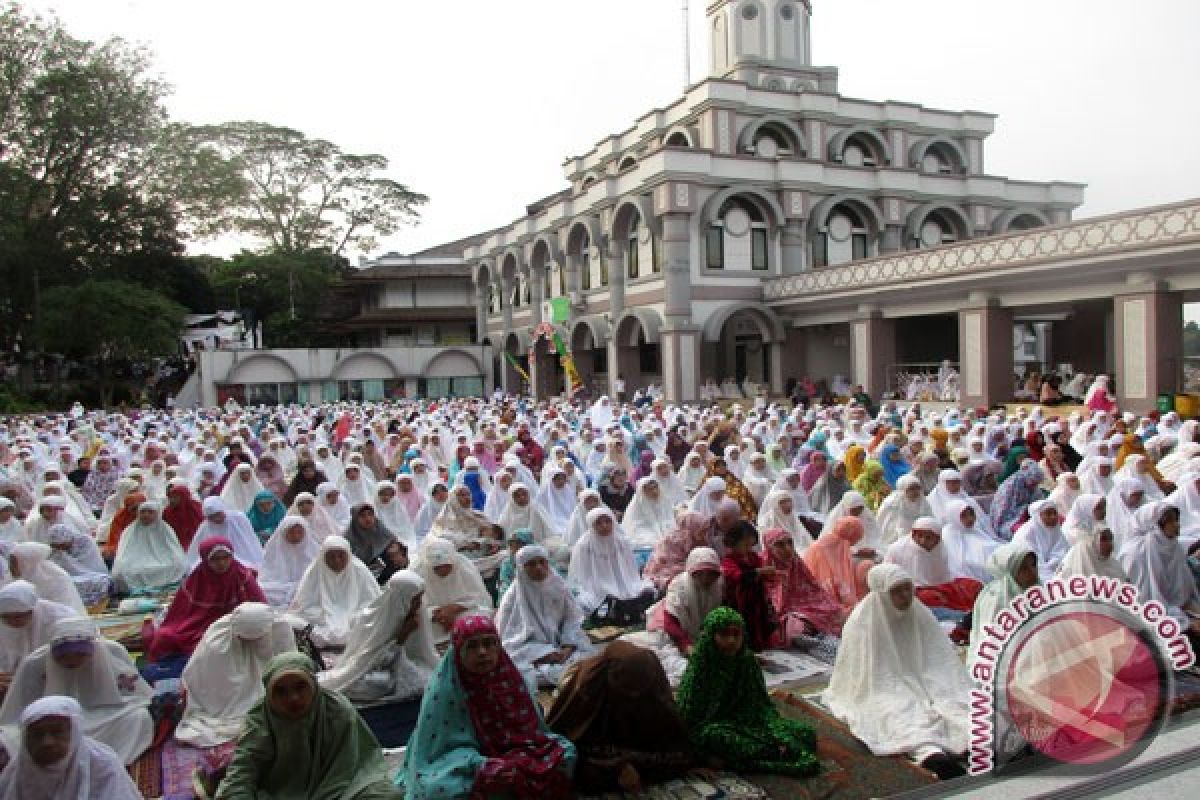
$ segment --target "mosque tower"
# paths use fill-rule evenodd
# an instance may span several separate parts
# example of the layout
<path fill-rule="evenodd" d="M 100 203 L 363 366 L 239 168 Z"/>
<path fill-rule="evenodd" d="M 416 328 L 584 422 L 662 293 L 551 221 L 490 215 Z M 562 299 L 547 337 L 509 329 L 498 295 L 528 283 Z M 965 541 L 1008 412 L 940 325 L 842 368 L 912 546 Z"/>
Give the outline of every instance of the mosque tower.
<path fill-rule="evenodd" d="M 712 0 L 707 9 L 707 27 L 710 43 L 710 78 L 742 81 L 757 87 L 789 91 L 815 90 L 836 93 L 837 69 L 829 67 L 813 67 L 811 59 L 811 0 Z"/>

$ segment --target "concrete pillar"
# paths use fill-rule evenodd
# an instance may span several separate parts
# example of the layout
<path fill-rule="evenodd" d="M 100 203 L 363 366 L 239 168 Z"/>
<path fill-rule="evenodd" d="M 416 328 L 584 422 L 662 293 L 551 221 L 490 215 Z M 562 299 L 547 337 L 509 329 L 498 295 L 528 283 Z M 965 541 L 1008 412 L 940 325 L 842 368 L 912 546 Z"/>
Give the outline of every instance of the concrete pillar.
<path fill-rule="evenodd" d="M 882 312 L 875 310 L 864 310 L 851 324 L 853 384 L 861 385 L 872 398 L 878 398 L 890 388 L 887 384 L 887 368 L 896 362 L 895 321 L 883 317 Z"/>
<path fill-rule="evenodd" d="M 959 340 L 961 400 L 964 405 L 974 407 L 990 407 L 1010 401 L 1013 395 L 1014 382 L 1013 333 L 1013 316 L 1011 310 L 1000 307 L 983 298 L 973 298 L 967 302 L 969 307 L 959 312 Z"/>
<path fill-rule="evenodd" d="M 476 284 L 476 332 L 475 343 L 480 344 L 487 336 L 488 306 L 488 286 L 485 284 Z"/>
<path fill-rule="evenodd" d="M 789 219 L 781 231 L 782 274 L 787 275 L 797 274 L 806 271 L 809 267 L 808 260 L 807 231 L 806 221 L 802 219 Z"/>
<path fill-rule="evenodd" d="M 901 224 L 889 224 L 885 228 L 880 239 L 879 255 L 884 255 L 898 252 L 904 249 L 904 226 Z"/>
<path fill-rule="evenodd" d="M 1135 287 L 1140 290 L 1114 297 L 1116 392 L 1121 409 L 1141 413 L 1154 409 L 1158 394 L 1173 394 L 1179 390 L 1182 370 L 1183 336 L 1182 294 L 1165 291 L 1163 285 L 1151 283 Z"/>
<path fill-rule="evenodd" d="M 667 401 L 673 403 L 695 402 L 699 397 L 700 368 L 700 335 L 692 320 L 691 266 L 690 259 L 692 229 L 690 213 L 671 212 L 661 216 L 663 270 L 665 291 L 664 324 L 661 333 L 661 351 L 664 393 Z"/>
<path fill-rule="evenodd" d="M 501 278 L 499 285 L 501 314 L 503 321 L 503 332 L 505 336 L 513 330 L 513 311 L 511 299 L 511 293 L 513 289 L 513 281 Z"/>

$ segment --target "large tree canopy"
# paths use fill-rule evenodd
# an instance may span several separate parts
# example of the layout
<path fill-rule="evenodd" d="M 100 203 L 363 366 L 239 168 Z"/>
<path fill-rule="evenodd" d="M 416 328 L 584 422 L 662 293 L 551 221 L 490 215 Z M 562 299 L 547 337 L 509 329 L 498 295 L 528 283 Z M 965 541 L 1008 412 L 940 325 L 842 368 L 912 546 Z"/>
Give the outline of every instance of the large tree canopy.
<path fill-rule="evenodd" d="M 349 248 L 362 252 L 374 248 L 380 236 L 387 236 L 417 219 L 418 209 L 428 198 L 381 174 L 389 165 L 384 155 L 350 155 L 329 141 L 309 138 L 297 130 L 251 121 L 237 121 L 214 126 L 197 127 L 192 130 L 193 149 L 216 163 L 234 166 L 242 180 L 242 191 L 236 202 L 229 203 L 223 221 L 226 228 L 260 237 L 273 252 L 299 254 L 322 250 L 341 256 Z"/>

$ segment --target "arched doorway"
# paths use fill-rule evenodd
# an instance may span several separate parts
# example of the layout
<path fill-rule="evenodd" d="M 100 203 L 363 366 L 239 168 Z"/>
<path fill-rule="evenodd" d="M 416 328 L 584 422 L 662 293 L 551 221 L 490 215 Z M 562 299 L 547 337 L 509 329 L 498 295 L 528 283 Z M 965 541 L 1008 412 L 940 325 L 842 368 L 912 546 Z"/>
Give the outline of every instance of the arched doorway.
<path fill-rule="evenodd" d="M 509 355 L 502 356 L 502 385 L 505 391 L 510 394 L 522 394 L 527 392 L 530 388 L 513 363 L 514 359 L 528 375 L 528 339 L 519 335 L 514 331 L 505 336 L 503 351 Z"/>
<path fill-rule="evenodd" d="M 607 394 L 608 374 L 607 325 L 601 316 L 589 316 L 579 318 L 573 323 L 569 344 L 579 374 L 588 395 L 592 398 Z"/>
<path fill-rule="evenodd" d="M 616 344 L 616 376 L 624 381 L 626 397 L 632 397 L 633 393 L 651 385 L 662 386 L 662 363 L 659 332 L 661 325 L 661 318 L 656 311 L 648 309 L 629 309 L 618 319 L 612 335 Z"/>
<path fill-rule="evenodd" d="M 782 369 L 779 349 L 786 342 L 783 327 L 773 312 L 760 304 L 730 304 L 718 310 L 705 325 L 705 345 L 702 350 L 701 376 L 703 381 L 712 381 L 720 387 L 725 387 L 724 396 L 753 396 L 765 389 L 769 394 L 782 392 Z"/>

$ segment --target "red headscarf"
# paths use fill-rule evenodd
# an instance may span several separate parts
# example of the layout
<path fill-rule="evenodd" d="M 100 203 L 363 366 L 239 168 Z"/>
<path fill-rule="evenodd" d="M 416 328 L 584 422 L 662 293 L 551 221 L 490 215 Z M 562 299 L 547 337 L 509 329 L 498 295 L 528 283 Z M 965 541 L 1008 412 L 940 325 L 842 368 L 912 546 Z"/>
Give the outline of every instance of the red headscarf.
<path fill-rule="evenodd" d="M 161 514 L 162 518 L 174 531 L 182 548 L 186 551 L 189 547 L 198 527 L 204 519 L 201 503 L 193 497 L 192 493 L 187 487 L 178 485 L 169 489 L 167 493 L 169 497 L 181 497 L 181 502 L 176 506 L 168 505 Z"/>
<path fill-rule="evenodd" d="M 836 599 L 819 586 L 815 578 L 799 555 L 793 556 L 790 563 L 786 564 L 777 557 L 772 548 L 779 541 L 792 538 L 792 534 L 782 529 L 771 529 L 764 534 L 764 541 L 767 565 L 777 568 L 776 579 L 767 584 L 768 596 L 781 619 L 793 614 L 811 623 L 814 628 L 821 632 L 840 636 L 844 617 L 843 609 Z"/>
<path fill-rule="evenodd" d="M 115 554 L 118 548 L 121 535 L 125 530 L 137 517 L 139 506 L 147 500 L 145 494 L 138 492 L 133 492 L 125 497 L 122 508 L 117 511 L 111 522 L 107 541 L 103 547 L 103 553 L 111 557 Z"/>
<path fill-rule="evenodd" d="M 200 562 L 184 582 L 168 610 L 162 625 L 156 631 L 148 654 L 151 662 L 175 654 L 191 655 L 210 625 L 245 602 L 267 602 L 252 571 L 233 558 L 226 573 L 218 574 L 209 566 L 209 559 L 213 552 L 222 548 L 232 555 L 234 546 L 226 537 L 213 537 L 202 542 L 199 547 Z"/>
<path fill-rule="evenodd" d="M 546 735 L 523 678 L 507 653 L 501 648 L 499 661 L 491 671 L 482 675 L 469 672 L 462 666 L 461 649 L 467 639 L 484 634 L 499 635 L 491 618 L 480 615 L 463 615 L 456 620 L 451 635 L 458 678 L 465 691 L 468 708 L 481 752 L 488 759 L 477 774 L 472 796 L 481 798 L 496 794 L 511 794 L 518 797 L 566 797 L 570 794 L 569 777 L 560 767 L 566 756 L 565 750 L 560 743 Z"/>

